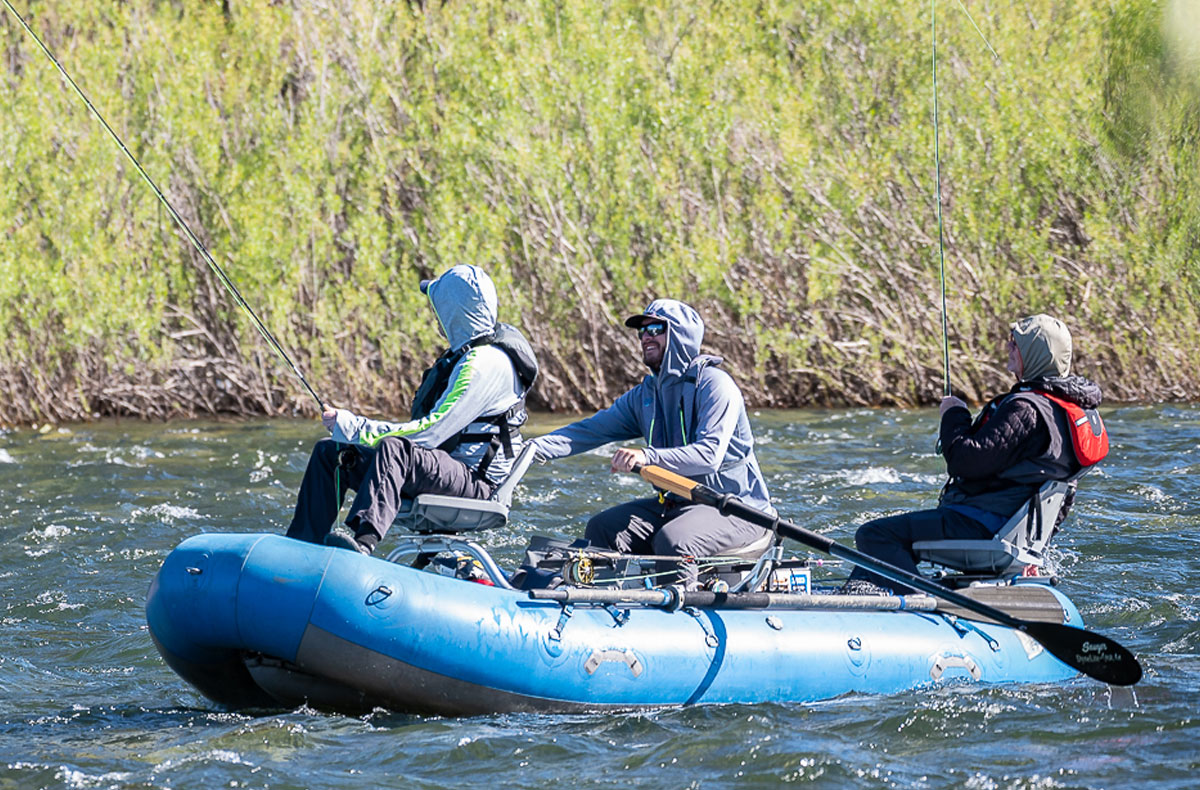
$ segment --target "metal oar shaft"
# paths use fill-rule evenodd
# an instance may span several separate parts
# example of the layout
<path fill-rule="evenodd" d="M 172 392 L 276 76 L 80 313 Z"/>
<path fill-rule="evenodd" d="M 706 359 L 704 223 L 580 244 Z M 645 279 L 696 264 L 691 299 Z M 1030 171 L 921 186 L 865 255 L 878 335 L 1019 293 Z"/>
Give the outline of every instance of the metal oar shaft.
<path fill-rule="evenodd" d="M 859 611 L 936 611 L 937 601 L 930 596 L 865 596 L 815 595 L 755 592 L 749 593 L 720 593 L 705 591 L 682 591 L 672 588 L 663 588 L 651 590 L 618 590 L 567 587 L 561 588 L 529 591 L 530 598 L 566 603 L 629 604 L 667 608 L 690 607 L 728 609 L 854 610 Z"/>

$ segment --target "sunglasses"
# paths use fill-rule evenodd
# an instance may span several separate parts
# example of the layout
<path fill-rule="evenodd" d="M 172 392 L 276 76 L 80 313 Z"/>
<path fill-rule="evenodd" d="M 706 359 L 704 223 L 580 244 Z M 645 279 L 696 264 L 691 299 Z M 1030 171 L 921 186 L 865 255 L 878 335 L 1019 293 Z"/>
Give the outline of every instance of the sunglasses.
<path fill-rule="evenodd" d="M 654 323 L 643 326 L 638 329 L 638 337 L 640 338 L 645 336 L 656 337 L 661 335 L 667 331 L 667 323 Z"/>

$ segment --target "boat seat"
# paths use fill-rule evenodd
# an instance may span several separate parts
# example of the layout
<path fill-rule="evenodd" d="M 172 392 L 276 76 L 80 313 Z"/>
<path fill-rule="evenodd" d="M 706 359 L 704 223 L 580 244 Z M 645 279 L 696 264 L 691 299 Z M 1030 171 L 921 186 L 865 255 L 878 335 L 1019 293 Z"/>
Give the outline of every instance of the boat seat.
<path fill-rule="evenodd" d="M 1058 516 L 1066 498 L 1088 467 L 1064 481 L 1048 481 L 1020 508 L 990 540 L 950 540 L 920 541 L 912 544 L 913 551 L 919 560 L 966 573 L 999 576 L 1011 570 L 1022 571 L 1026 566 L 1043 567 L 1045 562 L 1044 553 L 1054 533 Z"/>
<path fill-rule="evenodd" d="M 774 532 L 764 531 L 763 535 L 758 539 L 742 547 L 723 551 L 719 555 L 723 557 L 733 557 L 741 560 L 752 561 L 757 560 L 770 549 L 776 536 Z"/>
<path fill-rule="evenodd" d="M 531 443 L 526 443 L 516 458 L 507 477 L 499 484 L 490 498 L 486 500 L 431 494 L 421 494 L 413 500 L 403 500 L 394 524 L 418 533 L 454 534 L 502 527 L 507 523 L 509 510 L 515 489 L 535 457 L 535 449 Z"/>
<path fill-rule="evenodd" d="M 764 582 L 774 568 L 774 561 L 779 559 L 779 553 L 771 550 L 778 545 L 776 533 L 767 531 L 763 536 L 744 546 L 720 552 L 720 556 L 744 563 L 754 563 L 751 568 L 735 571 L 717 568 L 716 577 L 727 583 L 731 591 L 756 590 Z"/>

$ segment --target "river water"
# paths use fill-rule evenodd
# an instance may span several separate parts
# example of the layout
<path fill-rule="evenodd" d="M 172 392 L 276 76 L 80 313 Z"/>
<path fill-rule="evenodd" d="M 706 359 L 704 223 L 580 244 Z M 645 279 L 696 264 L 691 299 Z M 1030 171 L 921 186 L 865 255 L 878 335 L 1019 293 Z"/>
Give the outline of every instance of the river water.
<path fill-rule="evenodd" d="M 204 531 L 283 531 L 311 444 L 322 432 L 315 420 L 147 424 L 126 422 L 0 433 L 0 584 L 3 624 L 0 664 L 0 788 L 151 788 L 578 787 L 694 788 L 804 786 L 834 788 L 1192 788 L 1200 785 L 1200 598 L 1195 587 L 1200 549 L 1200 510 L 1194 481 L 1200 472 L 1200 406 L 1115 407 L 1105 411 L 1114 446 L 1108 460 L 1083 482 L 1077 506 L 1053 552 L 1062 588 L 1079 605 L 1088 626 L 1121 641 L 1141 659 L 1147 676 L 1135 689 L 1111 689 L 1085 678 L 1051 686 L 950 686 L 890 696 L 855 695 L 818 704 L 699 707 L 620 715 L 505 715 L 456 720 L 380 713 L 358 718 L 300 709 L 248 716 L 218 709 L 171 672 L 159 658 L 145 627 L 143 599 L 166 553 L 186 537 Z M 782 515 L 848 543 L 862 519 L 932 504 L 944 469 L 932 450 L 937 416 L 932 409 L 762 412 L 753 417 L 763 467 Z M 607 475 L 606 454 L 594 453 L 530 469 L 508 528 L 488 539 L 501 563 L 514 564 L 531 533 L 576 537 L 588 513 L 647 491 L 638 479 Z M 827 564 L 821 572 L 831 578 L 847 571 Z"/>

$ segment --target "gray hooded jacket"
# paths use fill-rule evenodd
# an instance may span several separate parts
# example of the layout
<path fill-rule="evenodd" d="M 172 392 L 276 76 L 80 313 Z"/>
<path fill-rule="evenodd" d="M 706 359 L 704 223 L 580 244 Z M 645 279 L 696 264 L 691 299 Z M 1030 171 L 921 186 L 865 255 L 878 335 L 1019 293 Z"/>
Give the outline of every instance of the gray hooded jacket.
<path fill-rule="evenodd" d="M 647 462 L 698 481 L 717 492 L 736 495 L 748 505 L 774 515 L 767 487 L 754 452 L 754 442 L 742 394 L 730 376 L 718 367 L 721 358 L 699 354 L 705 325 L 692 307 L 674 300 L 653 301 L 644 313 L 662 318 L 668 325 L 667 347 L 658 373 L 647 375 L 640 384 L 619 397 L 613 405 L 589 417 L 532 440 L 542 460 L 565 457 L 614 442 L 641 438 L 646 444 Z"/>
<path fill-rule="evenodd" d="M 472 434 L 497 434 L 498 426 L 478 419 L 504 414 L 524 397 L 525 389 L 509 356 L 498 347 L 482 344 L 469 349 L 453 368 L 447 386 L 428 415 L 401 423 L 370 419 L 339 408 L 333 436 L 336 441 L 374 446 L 388 436 L 406 437 L 420 446 L 433 450 L 465 430 Z M 458 265 L 425 286 L 426 294 L 452 350 L 462 349 L 476 339 L 492 334 L 496 329 L 498 300 L 494 285 L 484 270 L 472 265 Z M 480 442 L 462 442 L 450 455 L 472 468 L 477 468 L 489 446 Z M 496 454 L 485 472 L 489 481 L 498 482 L 507 475 L 513 461 L 501 451 Z M 527 415 L 523 411 L 509 422 L 514 427 L 524 423 Z M 513 455 L 520 453 L 519 437 L 514 437 Z"/>

